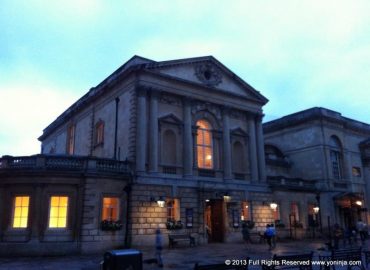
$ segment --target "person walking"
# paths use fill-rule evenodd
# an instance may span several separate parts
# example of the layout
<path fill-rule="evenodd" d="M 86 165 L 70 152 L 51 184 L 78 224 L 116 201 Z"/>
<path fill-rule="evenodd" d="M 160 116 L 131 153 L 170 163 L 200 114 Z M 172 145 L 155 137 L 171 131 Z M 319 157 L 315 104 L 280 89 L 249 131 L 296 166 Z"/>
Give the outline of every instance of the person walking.
<path fill-rule="evenodd" d="M 272 229 L 270 224 L 267 224 L 266 227 L 266 229 L 264 233 L 265 238 L 269 247 L 269 250 L 272 250 L 272 241 L 273 233 L 273 229 Z"/>
<path fill-rule="evenodd" d="M 341 227 L 336 223 L 334 226 L 334 249 L 338 249 L 339 247 L 339 241 L 343 236 L 343 231 Z"/>
<path fill-rule="evenodd" d="M 248 226 L 244 223 L 242 225 L 242 231 L 241 231 L 243 239 L 245 243 L 249 243 L 251 244 L 252 242 L 250 236 L 250 234 Z"/>
<path fill-rule="evenodd" d="M 276 229 L 273 223 L 272 225 L 271 223 L 270 228 L 271 232 L 272 230 L 271 234 L 272 232 L 271 242 L 272 240 L 272 248 L 274 249 L 276 246 Z"/>
<path fill-rule="evenodd" d="M 157 228 L 156 231 L 155 245 L 156 247 L 156 256 L 158 267 L 163 267 L 162 254 L 162 236 L 159 228 Z"/>

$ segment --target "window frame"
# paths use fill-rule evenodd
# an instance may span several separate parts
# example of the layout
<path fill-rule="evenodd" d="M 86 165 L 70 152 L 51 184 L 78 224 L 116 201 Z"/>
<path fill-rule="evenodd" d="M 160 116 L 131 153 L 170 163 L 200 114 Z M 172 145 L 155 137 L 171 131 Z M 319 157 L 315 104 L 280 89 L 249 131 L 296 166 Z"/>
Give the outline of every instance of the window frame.
<path fill-rule="evenodd" d="M 197 130 L 196 141 L 195 139 L 196 146 L 197 162 L 197 166 L 199 169 L 210 170 L 214 170 L 215 166 L 215 162 L 214 157 L 215 157 L 214 153 L 213 136 L 212 127 L 211 122 L 203 118 L 196 121 Z M 207 154 L 206 153 L 206 149 L 210 149 L 209 150 L 211 157 L 210 161 L 211 165 L 209 166 L 206 165 Z M 199 150 L 200 148 L 203 154 L 203 164 L 201 164 L 201 161 L 199 157 Z M 210 143 L 206 145 L 204 138 L 207 136 L 211 137 L 210 138 Z M 200 125 L 201 122 L 205 123 L 208 127 L 209 128 L 202 128 Z M 203 143 L 199 143 L 200 133 L 200 132 L 202 132 Z"/>
<path fill-rule="evenodd" d="M 31 199 L 31 195 L 29 194 L 14 194 L 16 195 L 12 195 L 12 213 L 10 222 L 10 226 L 11 230 L 28 230 L 30 226 L 30 211 Z M 28 203 L 27 222 L 26 227 L 14 227 L 15 212 L 16 206 L 16 198 L 19 197 L 28 197 Z M 22 217 L 21 215 L 20 218 Z"/>
<path fill-rule="evenodd" d="M 49 203 L 48 206 L 48 213 L 47 226 L 47 230 L 54 230 L 58 231 L 67 230 L 69 229 L 70 225 L 69 225 L 71 217 L 70 218 L 71 204 L 71 196 L 67 194 L 52 194 L 48 196 Z M 52 198 L 53 197 L 67 197 L 67 203 L 65 227 L 50 227 L 51 210 L 52 204 L 51 206 Z M 58 208 L 60 207 L 58 204 Z"/>
<path fill-rule="evenodd" d="M 100 119 L 95 125 L 95 130 L 94 143 L 95 147 L 105 144 L 104 143 L 105 122 L 104 121 Z"/>
<path fill-rule="evenodd" d="M 104 194 L 103 196 L 102 194 L 101 203 L 100 219 L 100 223 L 101 222 L 105 220 L 109 221 L 114 222 L 121 220 L 121 208 L 122 208 L 121 204 L 121 200 L 120 196 L 116 195 Z M 117 199 L 117 219 L 115 220 L 103 219 L 104 203 L 104 199 L 106 198 L 112 198 Z"/>
<path fill-rule="evenodd" d="M 74 124 L 70 124 L 67 128 L 66 146 L 66 151 L 67 155 L 73 155 L 75 151 L 75 141 L 76 125 Z"/>
<path fill-rule="evenodd" d="M 176 221 L 181 221 L 181 212 L 180 203 L 180 199 L 176 198 L 168 198 L 170 199 L 166 199 L 166 217 L 167 221 L 173 221 L 178 222 Z M 171 214 L 170 216 L 169 214 L 169 210 L 170 208 L 173 213 L 173 219 Z M 171 208 L 171 203 L 173 203 Z"/>

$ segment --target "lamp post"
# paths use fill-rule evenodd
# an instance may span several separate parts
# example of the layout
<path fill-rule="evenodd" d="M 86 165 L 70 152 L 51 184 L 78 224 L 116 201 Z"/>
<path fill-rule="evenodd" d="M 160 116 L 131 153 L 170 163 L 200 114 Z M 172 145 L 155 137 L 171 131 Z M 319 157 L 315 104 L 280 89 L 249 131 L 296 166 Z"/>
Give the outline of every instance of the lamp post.
<path fill-rule="evenodd" d="M 321 208 L 320 202 L 321 196 L 320 198 L 320 194 L 319 192 L 316 194 L 316 198 L 315 196 L 317 203 L 317 211 L 319 215 L 318 216 L 318 220 L 320 228 L 320 229 L 321 235 L 323 231 L 322 228 L 322 222 L 321 215 L 320 206 Z"/>
<path fill-rule="evenodd" d="M 316 227 L 318 224 L 318 220 L 317 215 L 319 212 L 320 208 L 318 206 L 314 206 L 316 207 L 313 207 L 314 215 L 313 214 L 314 219 L 313 228 L 313 238 L 315 238 L 315 233 Z"/>

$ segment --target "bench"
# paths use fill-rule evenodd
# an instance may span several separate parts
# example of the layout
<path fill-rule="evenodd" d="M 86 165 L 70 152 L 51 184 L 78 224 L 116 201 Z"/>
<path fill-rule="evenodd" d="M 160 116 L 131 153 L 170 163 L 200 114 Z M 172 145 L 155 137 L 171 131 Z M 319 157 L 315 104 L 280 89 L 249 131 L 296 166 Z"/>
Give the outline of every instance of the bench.
<path fill-rule="evenodd" d="M 195 270 L 248 270 L 248 267 L 249 257 L 242 261 L 244 261 L 247 263 L 244 265 L 235 265 L 229 264 L 231 265 L 226 265 L 225 263 L 213 264 L 206 264 L 200 265 L 197 263 L 195 264 L 194 269 Z"/>
<path fill-rule="evenodd" d="M 334 261 L 346 261 L 348 264 L 347 269 L 365 269 L 362 263 L 362 251 L 360 246 L 359 248 L 341 249 L 333 249 L 331 252 L 331 260 Z M 361 261 L 360 265 L 349 265 L 349 261 Z M 336 269 L 334 264 L 332 269 Z"/>
<path fill-rule="evenodd" d="M 300 254 L 288 255 L 277 255 L 275 254 L 272 259 L 271 265 L 262 264 L 262 268 L 264 270 L 287 269 L 311 270 L 312 270 L 312 264 L 313 252 L 309 252 L 311 253 Z"/>
<path fill-rule="evenodd" d="M 169 248 L 171 248 L 175 246 L 178 242 L 189 242 L 190 247 L 191 246 L 195 246 L 195 238 L 193 237 L 189 234 L 170 234 L 168 235 L 169 239 Z"/>

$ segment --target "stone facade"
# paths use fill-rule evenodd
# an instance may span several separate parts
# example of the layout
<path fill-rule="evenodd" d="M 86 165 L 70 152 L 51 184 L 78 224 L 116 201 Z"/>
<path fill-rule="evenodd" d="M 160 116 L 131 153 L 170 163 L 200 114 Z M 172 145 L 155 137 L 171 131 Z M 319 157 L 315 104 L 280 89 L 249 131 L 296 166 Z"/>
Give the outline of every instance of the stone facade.
<path fill-rule="evenodd" d="M 368 125 L 344 118 L 338 114 L 324 109 L 315 109 L 282 118 L 262 125 L 262 107 L 268 100 L 211 56 L 159 62 L 135 56 L 77 101 L 44 130 L 39 139 L 42 143 L 42 155 L 27 157 L 3 157 L 0 161 L 0 213 L 2 217 L 0 229 L 0 245 L 10 249 L 1 249 L 0 254 L 31 254 L 28 247 L 35 247 L 34 254 L 81 253 L 100 252 L 110 248 L 137 245 L 154 245 L 155 231 L 158 227 L 164 235 L 175 233 L 191 233 L 198 243 L 241 241 L 241 224 L 247 221 L 254 223 L 254 231 L 263 231 L 266 225 L 274 222 L 285 223 L 285 230 L 292 226 L 292 214 L 296 223 L 302 223 L 302 231 L 308 227 L 310 209 L 319 199 L 321 216 L 330 215 L 336 207 L 333 203 L 333 194 L 342 207 L 350 196 L 361 196 L 362 202 L 367 203 L 365 189 L 369 189 L 365 181 L 369 176 L 369 168 L 362 163 L 359 143 L 370 136 Z M 332 179 L 329 169 L 331 149 L 328 141 L 334 134 L 344 145 L 341 153 L 345 158 L 340 172 L 344 179 Z M 67 223 L 55 229 L 50 228 L 57 208 L 51 202 L 53 196 L 68 197 Z M 16 197 L 29 197 L 29 206 L 16 205 Z M 352 167 L 359 168 L 361 177 L 352 177 Z M 31 214 L 15 214 L 16 210 L 28 208 Z M 352 190 L 350 194 L 341 195 L 345 185 Z M 28 218 L 22 226 L 14 224 L 22 219 Z M 330 217 L 336 223 L 342 213 Z M 363 153 L 367 153 L 368 143 L 363 143 Z M 292 202 L 297 203 L 294 207 L 296 213 L 292 213 Z M 271 207 L 276 202 L 277 210 Z"/>

